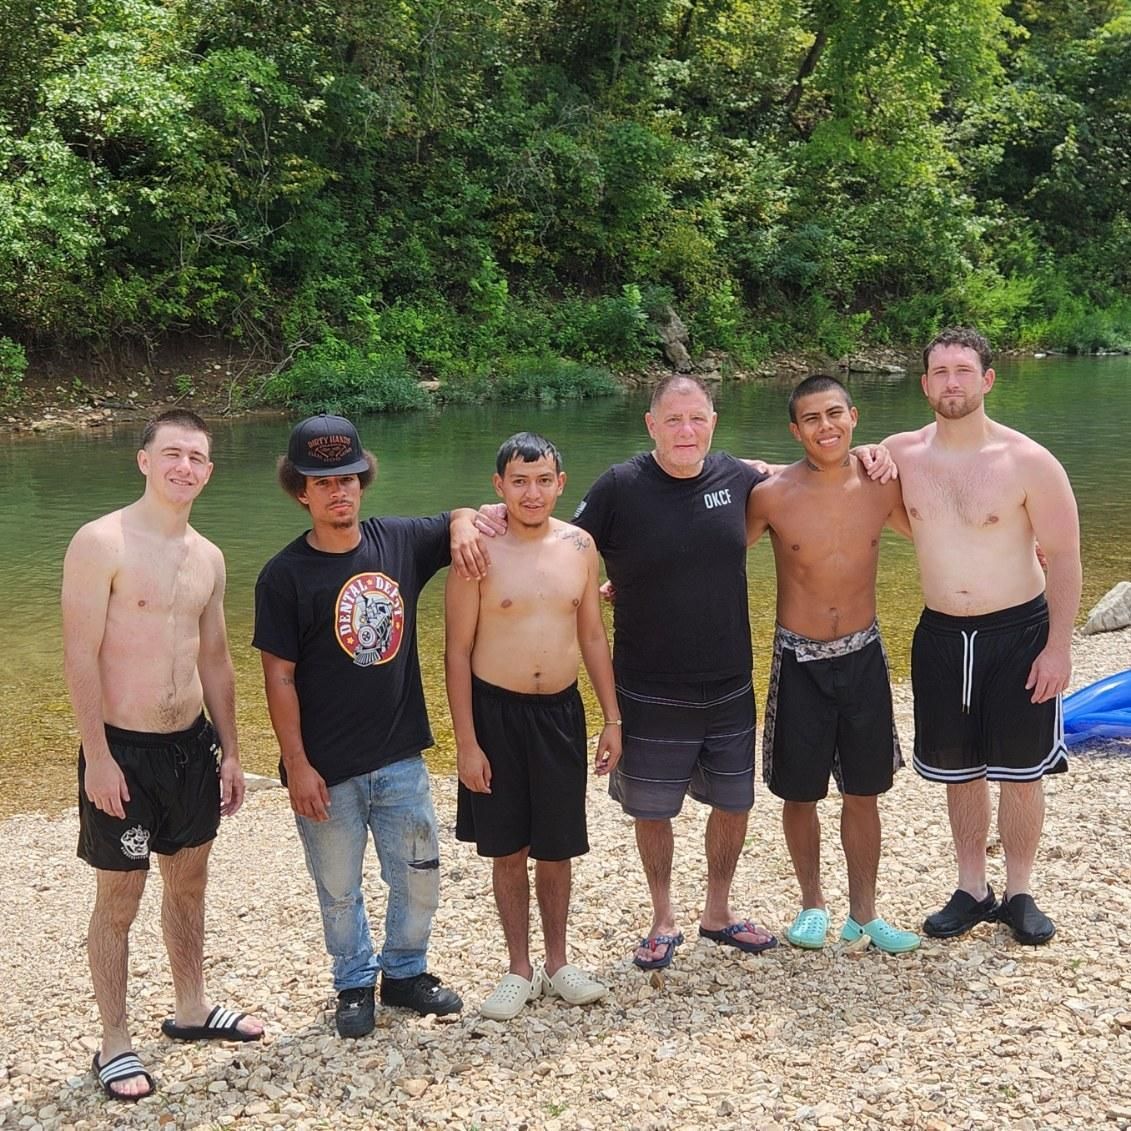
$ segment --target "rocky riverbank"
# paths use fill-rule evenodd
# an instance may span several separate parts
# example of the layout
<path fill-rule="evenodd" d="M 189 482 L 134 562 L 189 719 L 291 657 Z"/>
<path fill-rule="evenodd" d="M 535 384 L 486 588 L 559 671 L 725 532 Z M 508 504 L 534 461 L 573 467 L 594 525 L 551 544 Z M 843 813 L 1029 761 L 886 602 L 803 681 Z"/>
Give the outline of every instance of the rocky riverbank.
<path fill-rule="evenodd" d="M 23 381 L 19 400 L 0 405 L 0 432 L 31 435 L 136 425 L 139 433 L 147 418 L 172 407 L 186 407 L 208 418 L 246 416 L 252 413 L 283 413 L 284 408 L 264 408 L 264 388 L 276 368 L 261 357 L 239 355 L 200 341 L 182 341 L 168 345 L 157 356 L 147 359 L 125 355 L 110 362 L 63 358 L 39 362 Z M 725 357 L 709 354 L 697 359 L 694 370 L 707 381 L 721 380 L 724 368 L 731 380 L 750 380 L 785 375 L 799 376 L 817 370 L 897 376 L 915 368 L 912 351 L 878 347 L 838 361 L 820 354 L 782 353 L 768 359 L 755 370 L 738 370 Z M 616 373 L 617 380 L 627 388 L 647 386 L 668 371 L 658 363 L 641 371 Z M 440 388 L 438 381 L 423 381 L 423 386 L 432 394 Z"/>
<path fill-rule="evenodd" d="M 589 797 L 592 852 L 576 863 L 570 934 L 575 960 L 610 983 L 609 998 L 584 1010 L 542 1000 L 508 1024 L 482 1021 L 476 1009 L 503 971 L 505 954 L 490 895 L 488 865 L 453 839 L 454 781 L 435 779 L 442 836 L 442 900 L 431 947 L 431 967 L 466 998 L 463 1016 L 439 1021 L 381 1009 L 373 1036 L 345 1043 L 333 1033 L 333 999 L 314 897 L 283 790 L 257 791 L 223 829 L 212 858 L 206 968 L 212 995 L 263 1016 L 269 1034 L 263 1044 L 176 1045 L 159 1035 L 160 1020 L 171 1012 L 171 991 L 158 917 L 160 879 L 155 871 L 131 940 L 131 1023 L 138 1053 L 158 1079 L 159 1093 L 135 1106 L 105 1102 L 89 1071 L 98 1028 L 83 946 L 92 890 L 91 872 L 74 858 L 77 814 L 17 816 L 0 824 L 4 977 L 0 986 L 0 1126 L 23 1128 L 177 1127 L 580 1129 L 922 1128 L 1131 1128 L 1131 739 L 1076 747 L 1071 772 L 1048 781 L 1048 818 L 1035 882 L 1042 903 L 1058 923 L 1058 937 L 1046 948 L 1021 948 L 996 924 L 900 958 L 831 944 L 819 954 L 780 948 L 753 958 L 695 937 L 703 885 L 702 808 L 689 804 L 677 823 L 676 900 L 687 940 L 666 976 L 642 974 L 628 962 L 632 941 L 648 924 L 648 904 L 629 823 L 596 785 Z M 881 912 L 900 926 L 914 926 L 949 894 L 955 878 L 942 793 L 906 770 L 884 802 L 885 845 L 880 884 Z M 774 801 L 760 794 L 734 887 L 736 908 L 781 932 L 795 911 L 796 892 Z M 1076 641 L 1077 687 L 1131 664 L 1131 630 Z M 836 828 L 837 802 L 824 805 L 826 891 L 837 928 L 848 908 Z M 901 733 L 910 748 L 909 692 L 897 691 Z M 379 925 L 383 889 L 372 865 L 366 881 Z M 996 841 L 990 848 L 991 879 L 1000 889 L 1004 864 Z"/>
<path fill-rule="evenodd" d="M 262 359 L 239 355 L 202 341 L 175 343 L 151 358 L 124 355 L 109 359 L 58 358 L 39 360 L 22 382 L 19 399 L 0 406 L 0 432 L 29 435 L 135 426 L 139 434 L 147 418 L 174 406 L 188 408 L 209 418 L 246 415 L 250 406 L 261 404 L 263 386 L 273 369 Z"/>

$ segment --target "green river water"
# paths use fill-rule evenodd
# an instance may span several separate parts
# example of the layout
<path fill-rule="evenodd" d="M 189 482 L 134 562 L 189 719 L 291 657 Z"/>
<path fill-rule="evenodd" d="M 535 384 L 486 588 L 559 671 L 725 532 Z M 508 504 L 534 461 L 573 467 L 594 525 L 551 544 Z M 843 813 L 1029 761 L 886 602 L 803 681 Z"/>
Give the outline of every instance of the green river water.
<path fill-rule="evenodd" d="M 62 677 L 59 596 L 62 557 L 76 527 L 135 498 L 142 486 L 134 461 L 140 423 L 103 430 L 0 439 L 0 638 L 7 642 L 0 656 L 0 723 L 0 817 L 26 810 L 56 811 L 76 802 L 76 735 Z M 362 420 L 362 440 L 380 459 L 379 479 L 366 493 L 364 513 L 427 513 L 490 500 L 494 451 L 507 434 L 526 428 L 542 432 L 561 447 L 569 480 L 557 514 L 567 519 L 590 482 L 607 466 L 649 446 L 642 419 L 646 397 L 631 395 L 562 406 L 492 405 Z M 1049 358 L 1003 362 L 989 401 L 990 415 L 1049 446 L 1068 469 L 1080 504 L 1084 563 L 1084 612 L 1114 583 L 1131 577 L 1131 448 L 1127 436 L 1131 391 L 1131 358 Z M 228 565 L 227 620 L 237 674 L 238 711 L 244 764 L 249 769 L 273 774 L 276 754 L 262 693 L 258 656 L 250 646 L 254 580 L 266 559 L 305 528 L 305 514 L 274 484 L 274 459 L 285 449 L 289 421 L 256 420 L 213 423 L 215 472 L 193 512 L 194 526 L 224 549 Z M 722 386 L 714 448 L 782 463 L 797 457 L 784 409 L 790 382 Z M 921 606 L 914 559 L 910 545 L 886 533 L 879 576 L 879 611 L 896 679 L 907 675 L 909 639 Z M 926 423 L 930 416 L 916 378 L 856 378 L 850 383 L 861 414 L 857 440 L 871 440 Z M 442 579 L 427 589 L 421 605 L 421 656 L 437 747 L 427 756 L 434 770 L 450 770 L 454 757 L 442 677 Z M 767 539 L 750 553 L 750 597 L 757 678 L 762 687 L 773 618 L 773 562 Z"/>

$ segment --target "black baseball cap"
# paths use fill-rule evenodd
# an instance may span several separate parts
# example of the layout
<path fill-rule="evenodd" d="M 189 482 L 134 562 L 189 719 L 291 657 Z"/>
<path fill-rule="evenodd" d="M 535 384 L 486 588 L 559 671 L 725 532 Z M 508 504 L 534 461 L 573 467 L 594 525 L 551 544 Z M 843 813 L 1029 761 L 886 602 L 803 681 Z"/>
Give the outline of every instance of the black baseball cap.
<path fill-rule="evenodd" d="M 301 475 L 312 476 L 359 474 L 370 467 L 364 455 L 356 428 L 348 419 L 337 415 L 320 414 L 300 421 L 291 432 L 288 449 L 288 459 Z"/>

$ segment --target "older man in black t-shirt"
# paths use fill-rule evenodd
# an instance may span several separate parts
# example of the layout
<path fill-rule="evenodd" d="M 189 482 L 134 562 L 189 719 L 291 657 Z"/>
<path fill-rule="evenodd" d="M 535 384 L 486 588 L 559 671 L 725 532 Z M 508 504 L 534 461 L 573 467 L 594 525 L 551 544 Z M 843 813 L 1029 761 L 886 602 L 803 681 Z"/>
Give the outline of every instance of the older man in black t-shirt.
<path fill-rule="evenodd" d="M 636 948 L 633 963 L 646 970 L 668 966 L 683 936 L 677 928 L 670 889 L 674 842 L 671 822 L 687 794 L 712 807 L 707 826 L 707 896 L 698 933 L 752 954 L 777 945 L 773 936 L 749 920 L 736 916 L 730 905 L 730 888 L 753 800 L 755 714 L 747 595 L 745 510 L 748 494 L 765 475 L 739 458 L 709 451 L 717 417 L 709 391 L 697 378 L 674 375 L 658 383 L 645 419 L 655 449 L 609 469 L 594 483 L 572 519 L 594 537 L 616 595 L 614 618 L 614 665 L 623 721 L 623 756 L 610 781 L 610 793 L 636 822 L 636 837 L 653 904 L 652 927 Z"/>

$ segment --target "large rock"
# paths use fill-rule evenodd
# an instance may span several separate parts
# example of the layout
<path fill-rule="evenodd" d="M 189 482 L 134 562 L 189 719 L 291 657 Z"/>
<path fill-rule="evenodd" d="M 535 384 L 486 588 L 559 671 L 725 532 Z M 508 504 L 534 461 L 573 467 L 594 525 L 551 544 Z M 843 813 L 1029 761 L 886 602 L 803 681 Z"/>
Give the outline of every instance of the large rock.
<path fill-rule="evenodd" d="M 1116 584 L 1094 607 L 1090 612 L 1087 621 L 1081 630 L 1083 634 L 1088 635 L 1106 631 L 1113 631 L 1131 626 L 1131 581 L 1123 581 Z"/>
<path fill-rule="evenodd" d="M 895 377 L 905 375 L 907 371 L 905 367 L 872 357 L 862 355 L 844 359 L 838 364 L 850 373 L 881 374 Z"/>
<path fill-rule="evenodd" d="M 668 305 L 659 314 L 656 325 L 661 340 L 662 350 L 668 362 L 677 372 L 686 373 L 691 371 L 693 366 L 689 350 L 690 342 L 688 329 L 676 312 Z"/>
<path fill-rule="evenodd" d="M 245 771 L 245 784 L 247 792 L 255 792 L 266 789 L 277 788 L 281 788 L 281 782 L 276 778 Z"/>

